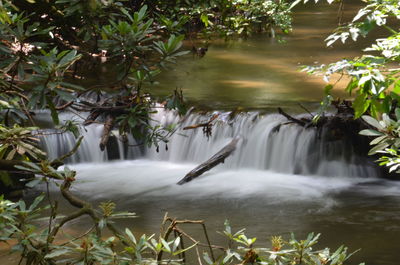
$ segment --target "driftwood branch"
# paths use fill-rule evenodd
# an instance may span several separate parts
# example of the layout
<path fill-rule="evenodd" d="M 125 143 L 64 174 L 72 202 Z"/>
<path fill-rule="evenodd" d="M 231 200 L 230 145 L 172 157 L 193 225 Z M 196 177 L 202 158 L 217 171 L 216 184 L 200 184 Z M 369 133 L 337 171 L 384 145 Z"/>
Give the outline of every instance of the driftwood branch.
<path fill-rule="evenodd" d="M 306 124 L 307 123 L 303 121 L 293 117 L 288 114 L 282 110 L 283 109 L 279 107 L 278 110 L 279 114 L 283 115 L 285 117 L 289 120 L 302 126 L 305 126 Z"/>
<path fill-rule="evenodd" d="M 210 126 L 213 121 L 218 118 L 219 114 L 214 114 L 210 119 L 208 122 L 202 123 L 197 124 L 184 127 L 183 130 L 195 129 L 201 127 L 205 127 Z"/>
<path fill-rule="evenodd" d="M 224 147 L 209 159 L 191 171 L 181 180 L 176 184 L 181 185 L 182 185 L 196 178 L 201 175 L 205 172 L 213 168 L 219 164 L 224 162 L 227 157 L 233 153 L 236 148 L 237 144 L 240 139 L 241 138 L 234 138 L 231 142 Z"/>

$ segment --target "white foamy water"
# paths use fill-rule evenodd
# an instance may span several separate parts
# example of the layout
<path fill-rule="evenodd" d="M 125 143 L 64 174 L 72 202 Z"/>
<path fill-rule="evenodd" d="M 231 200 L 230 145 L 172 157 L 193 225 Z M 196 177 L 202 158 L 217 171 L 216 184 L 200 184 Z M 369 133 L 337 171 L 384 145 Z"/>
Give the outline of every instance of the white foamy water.
<path fill-rule="evenodd" d="M 176 184 L 186 173 L 196 166 L 195 164 L 178 164 L 169 162 L 148 160 L 135 160 L 97 164 L 86 164 L 72 165 L 71 168 L 78 171 L 77 180 L 73 187 L 76 192 L 83 195 L 89 196 L 93 199 L 129 198 L 140 199 L 163 197 L 168 197 L 174 200 L 200 198 L 220 198 L 224 199 L 257 197 L 267 201 L 271 204 L 289 201 L 308 201 L 330 203 L 329 196 L 359 183 L 368 181 L 364 178 L 325 177 L 284 174 L 265 170 L 247 169 L 231 170 L 223 169 L 210 171 L 193 181 L 181 186 Z"/>
<path fill-rule="evenodd" d="M 209 138 L 204 135 L 201 128 L 193 130 L 181 130 L 186 126 L 201 123 L 210 119 L 212 112 L 207 115 L 191 114 L 184 123 L 180 124 L 175 134 L 169 139 L 168 150 L 162 142 L 158 152 L 153 148 L 132 147 L 138 144 L 131 136 L 127 145 L 123 144 L 120 140 L 110 141 L 108 148 L 117 150 L 116 155 L 120 160 L 145 159 L 175 163 L 187 163 L 198 164 L 204 162 L 233 139 L 237 136 L 241 139 L 235 152 L 225 160 L 225 164 L 217 166 L 219 169 L 228 170 L 246 169 L 253 170 L 267 170 L 286 174 L 326 176 L 337 177 L 375 177 L 379 174 L 370 160 L 356 155 L 352 147 L 339 140 L 334 141 L 326 139 L 312 128 L 307 129 L 293 124 L 288 124 L 286 119 L 280 115 L 272 114 L 261 116 L 257 113 L 242 113 L 230 120 L 229 113 L 220 113 L 212 129 L 212 134 Z M 99 143 L 103 127 L 102 125 L 94 124 L 80 129 L 85 138 L 76 155 L 72 156 L 68 162 L 72 163 L 93 162 L 105 162 L 109 159 L 107 150 L 102 153 L 99 149 Z M 52 158 L 60 156 L 72 149 L 76 140 L 70 133 L 53 135 L 44 139 L 44 147 Z M 153 115 L 154 123 L 163 125 L 178 124 L 180 117 L 173 111 L 160 110 L 157 114 Z"/>

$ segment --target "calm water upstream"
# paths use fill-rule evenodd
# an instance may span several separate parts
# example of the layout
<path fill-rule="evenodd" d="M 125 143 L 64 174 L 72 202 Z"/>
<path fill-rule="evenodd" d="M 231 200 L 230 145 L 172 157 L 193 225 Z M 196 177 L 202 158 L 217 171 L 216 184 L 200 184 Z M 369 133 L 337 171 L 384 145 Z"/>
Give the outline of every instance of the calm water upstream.
<path fill-rule="evenodd" d="M 160 84 L 149 89 L 155 94 L 166 96 L 175 88 L 182 89 L 184 96 L 190 101 L 207 107 L 211 109 L 232 109 L 239 106 L 249 109 L 274 109 L 278 106 L 296 106 L 299 101 L 305 103 L 318 103 L 323 95 L 322 88 L 326 85 L 320 77 L 309 76 L 299 71 L 302 65 L 316 65 L 333 62 L 346 57 L 349 58 L 360 55 L 360 48 L 367 46 L 368 42 L 362 39 L 357 45 L 351 42 L 347 45 L 336 44 L 334 48 L 327 48 L 323 41 L 335 27 L 338 20 L 336 7 L 307 5 L 309 6 L 297 8 L 294 18 L 294 30 L 292 34 L 282 37 L 286 43 L 281 43 L 264 35 L 251 37 L 247 40 L 221 41 L 212 43 L 206 56 L 200 59 L 195 59 L 190 55 L 180 61 L 176 68 L 170 71 L 163 72 L 159 78 Z M 355 12 L 357 5 L 353 4 L 347 4 L 344 19 L 349 19 Z M 336 95 L 343 97 L 348 96 L 336 90 Z"/>
<path fill-rule="evenodd" d="M 223 244 L 224 239 L 214 231 L 222 231 L 225 219 L 229 219 L 234 229 L 247 228 L 247 235 L 258 237 L 260 244 L 268 246 L 271 235 L 283 235 L 287 239 L 292 231 L 299 238 L 303 238 L 310 232 L 322 233 L 320 248 L 327 246 L 335 249 L 344 243 L 352 251 L 361 248 L 348 264 L 357 264 L 363 261 L 371 265 L 399 265 L 400 255 L 398 242 L 400 237 L 400 183 L 376 178 L 378 174 L 369 161 L 352 155 L 351 148 L 344 143 L 326 143 L 313 132 L 291 125 L 275 130 L 275 126 L 285 120 L 281 116 L 270 114 L 259 117 L 254 111 L 238 116 L 232 124 L 222 118 L 209 141 L 202 135 L 201 131 L 181 132 L 172 138 L 168 152 L 147 150 L 138 158 L 138 152 L 129 152 L 118 146 L 122 160 L 109 162 L 106 155 L 98 155 L 98 141 L 102 130 L 96 124 L 88 128 L 87 139 L 71 167 L 79 172 L 74 191 L 95 203 L 106 200 L 114 200 L 121 210 L 135 211 L 141 217 L 121 224 L 128 226 L 138 233 L 152 234 L 159 231 L 159 225 L 166 211 L 172 216 L 184 219 L 205 219 L 214 242 Z M 240 106 L 250 110 L 269 110 L 282 106 L 300 112 L 298 101 L 313 108 L 321 98 L 323 83 L 320 78 L 310 77 L 298 72 L 298 67 L 303 64 L 326 63 L 336 59 L 358 55 L 358 49 L 353 45 L 326 49 L 322 41 L 334 26 L 337 19 L 336 9 L 322 5 L 317 7 L 311 5 L 297 9 L 295 16 L 293 34 L 284 37 L 287 43 L 281 44 L 264 36 L 254 36 L 245 41 L 214 42 L 206 56 L 200 60 L 188 56 L 181 61 L 176 68 L 164 73 L 159 77 L 160 85 L 150 89 L 160 96 L 170 94 L 175 87 L 181 88 L 189 101 L 213 110 L 233 109 Z M 208 158 L 235 136 L 240 136 L 244 139 L 237 151 L 225 164 L 208 172 L 198 179 L 183 186 L 175 185 L 186 173 Z M 50 154 L 56 155 L 63 152 L 63 148 L 73 145 L 73 137 L 50 139 L 45 143 Z M 153 118 L 164 123 L 174 122 L 179 118 L 171 112 L 160 112 Z M 69 225 L 70 229 L 84 230 L 87 223 L 83 220 Z M 207 118 L 193 113 L 187 124 L 198 122 Z M 200 230 L 189 228 L 197 237 L 201 237 Z M 3 256 L 3 264 L 13 264 L 8 258 Z M 349 13 L 355 7 L 348 4 Z"/>

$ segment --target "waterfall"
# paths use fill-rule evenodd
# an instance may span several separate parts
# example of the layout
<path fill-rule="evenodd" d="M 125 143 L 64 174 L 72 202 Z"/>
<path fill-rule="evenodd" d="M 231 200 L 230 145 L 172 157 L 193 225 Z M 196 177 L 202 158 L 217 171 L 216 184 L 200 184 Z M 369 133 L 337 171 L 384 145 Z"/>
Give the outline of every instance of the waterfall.
<path fill-rule="evenodd" d="M 183 127 L 208 121 L 213 113 L 202 115 L 195 113 L 188 116 L 168 142 L 168 151 L 162 143 L 158 152 L 153 148 L 139 147 L 131 136 L 127 145 L 118 140 L 118 133 L 114 132 L 116 140 L 110 142 L 107 149 L 116 150 L 114 155 L 107 155 L 108 151 L 102 152 L 98 148 L 103 125 L 94 124 L 80 129 L 85 137 L 77 154 L 71 157 L 68 163 L 88 162 L 105 162 L 109 157 L 130 160 L 140 157 L 152 160 L 197 164 L 205 161 L 228 143 L 235 137 L 241 137 L 237 150 L 220 167 L 228 169 L 242 168 L 274 171 L 279 173 L 330 176 L 371 177 L 379 175 L 378 171 L 371 160 L 357 154 L 352 146 L 345 141 L 327 139 L 313 128 L 306 128 L 293 124 L 289 124 L 285 118 L 277 114 L 260 115 L 256 112 L 241 113 L 232 118 L 229 112 L 221 113 L 212 128 L 212 135 L 206 138 L 201 128 L 190 130 L 182 130 Z M 71 133 L 52 135 L 43 139 L 44 147 L 52 159 L 69 151 L 74 145 L 76 140 Z M 161 125 L 178 124 L 181 118 L 173 111 L 160 110 L 152 116 L 153 122 Z"/>
<path fill-rule="evenodd" d="M 79 128 L 80 133 L 84 138 L 77 152 L 72 156 L 65 161 L 68 163 L 91 162 L 104 162 L 108 160 L 107 151 L 101 152 L 99 148 L 99 143 L 103 129 L 103 125 L 93 124 L 88 126 Z M 75 136 L 70 132 L 58 133 L 54 130 L 48 130 L 45 136 L 41 138 L 43 145 L 44 149 L 48 155 L 50 159 L 54 159 L 63 155 L 69 152 L 75 145 L 77 140 Z"/>
<path fill-rule="evenodd" d="M 306 128 L 293 124 L 288 124 L 285 118 L 277 114 L 271 114 L 262 116 L 257 113 L 242 113 L 230 120 L 229 113 L 221 113 L 212 130 L 212 135 L 209 139 L 204 135 L 201 129 L 180 131 L 172 136 L 168 145 L 168 151 L 161 147 L 159 153 L 154 150 L 150 150 L 146 153 L 148 158 L 160 160 L 165 160 L 177 163 L 187 162 L 192 163 L 199 163 L 203 162 L 217 152 L 234 138 L 239 136 L 242 140 L 232 156 L 227 158 L 222 166 L 226 168 L 242 168 L 268 170 L 283 173 L 308 175 L 373 177 L 379 175 L 373 162 L 368 158 L 359 155 L 348 142 L 339 140 L 332 141 L 321 135 L 313 128 Z M 160 112 L 154 117 L 164 125 L 178 122 L 179 118 L 170 112 Z M 205 115 L 191 114 L 182 125 L 182 127 L 207 121 L 211 115 Z"/>

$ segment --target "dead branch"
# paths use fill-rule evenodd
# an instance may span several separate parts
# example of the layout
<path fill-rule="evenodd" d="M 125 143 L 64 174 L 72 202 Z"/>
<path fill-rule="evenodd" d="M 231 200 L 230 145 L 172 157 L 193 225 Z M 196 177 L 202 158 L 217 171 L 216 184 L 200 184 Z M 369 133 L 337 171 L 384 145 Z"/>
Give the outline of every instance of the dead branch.
<path fill-rule="evenodd" d="M 210 126 L 213 121 L 219 117 L 219 114 L 214 114 L 208 122 L 192 125 L 184 127 L 183 130 L 195 129 L 201 127 L 205 127 Z"/>
<path fill-rule="evenodd" d="M 94 123 L 99 116 L 100 116 L 101 112 L 96 110 L 97 111 L 92 111 L 88 116 L 83 123 L 84 126 L 90 125 L 90 124 Z"/>
<path fill-rule="evenodd" d="M 285 117 L 289 120 L 302 126 L 305 126 L 306 124 L 307 123 L 303 121 L 293 117 L 288 114 L 282 110 L 283 109 L 279 107 L 278 110 L 279 114 L 283 115 Z"/>
<path fill-rule="evenodd" d="M 66 109 L 67 108 L 73 104 L 74 102 L 75 101 L 70 101 L 68 102 L 63 105 L 55 107 L 55 109 L 59 111 L 62 110 Z"/>
<path fill-rule="evenodd" d="M 311 116 L 311 120 L 312 118 L 313 120 L 314 116 L 305 106 L 300 103 L 299 102 L 299 106 Z"/>
<path fill-rule="evenodd" d="M 240 139 L 239 137 L 235 138 L 228 144 L 219 151 L 209 159 L 191 171 L 181 180 L 176 184 L 181 185 L 182 185 L 196 178 L 201 175 L 205 172 L 213 168 L 219 164 L 224 162 L 227 157 L 233 153 L 236 148 L 237 144 Z"/>
<path fill-rule="evenodd" d="M 215 257 L 213 251 L 213 249 L 220 249 L 225 250 L 223 247 L 211 245 L 208 235 L 204 220 L 177 220 L 170 217 L 168 217 L 167 212 L 163 220 L 161 228 L 161 232 L 160 237 L 167 241 L 169 236 L 172 232 L 178 232 L 180 235 L 182 240 L 182 235 L 183 235 L 189 239 L 194 243 L 197 245 L 201 245 L 204 246 L 209 247 L 210 253 L 213 260 L 215 263 Z M 208 244 L 202 244 L 189 235 L 179 228 L 176 226 L 179 224 L 198 224 L 202 226 L 207 243 Z M 158 254 L 157 257 L 157 261 L 160 262 L 162 258 L 163 253 L 162 249 Z M 170 223 L 167 229 L 164 234 L 164 227 L 168 221 Z"/>
<path fill-rule="evenodd" d="M 191 236 L 179 228 L 176 225 L 174 229 L 178 231 L 178 233 L 179 233 L 186 237 L 191 241 L 199 246 L 205 247 L 209 247 L 210 246 L 214 249 L 219 249 L 223 251 L 227 250 L 224 247 L 215 245 L 204 244 L 196 240 Z"/>

